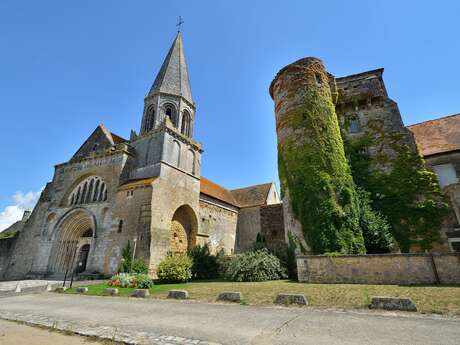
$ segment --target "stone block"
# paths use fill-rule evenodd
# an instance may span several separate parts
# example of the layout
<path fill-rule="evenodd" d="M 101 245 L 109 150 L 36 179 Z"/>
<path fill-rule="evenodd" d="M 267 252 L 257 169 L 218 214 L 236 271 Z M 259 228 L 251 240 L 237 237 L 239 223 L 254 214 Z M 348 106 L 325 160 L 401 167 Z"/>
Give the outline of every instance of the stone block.
<path fill-rule="evenodd" d="M 387 297 L 372 297 L 371 303 L 369 306 L 370 309 L 377 309 L 392 310 L 407 311 L 416 312 L 417 310 L 415 303 L 409 298 Z"/>
<path fill-rule="evenodd" d="M 77 287 L 76 290 L 77 294 L 78 293 L 84 294 L 88 292 L 88 288 L 86 287 Z"/>
<path fill-rule="evenodd" d="M 149 290 L 147 289 L 136 289 L 132 292 L 131 297 L 144 298 L 148 296 L 149 296 Z"/>
<path fill-rule="evenodd" d="M 59 287 L 54 290 L 57 292 L 62 293 L 66 291 L 67 289 L 67 287 L 63 286 L 65 287 Z"/>
<path fill-rule="evenodd" d="M 220 293 L 217 299 L 218 301 L 235 302 L 241 302 L 242 298 L 241 293 L 239 292 L 223 292 L 221 293 Z"/>
<path fill-rule="evenodd" d="M 184 290 L 169 290 L 168 294 L 168 298 L 177 299 L 187 299 L 189 298 L 189 294 L 188 291 Z"/>
<path fill-rule="evenodd" d="M 114 296 L 119 294 L 119 290 L 116 288 L 105 288 L 103 294 L 105 295 Z"/>
<path fill-rule="evenodd" d="M 293 294 L 281 293 L 279 294 L 278 294 L 274 302 L 275 304 L 284 305 L 294 304 L 301 305 L 308 305 L 308 302 L 304 294 Z"/>

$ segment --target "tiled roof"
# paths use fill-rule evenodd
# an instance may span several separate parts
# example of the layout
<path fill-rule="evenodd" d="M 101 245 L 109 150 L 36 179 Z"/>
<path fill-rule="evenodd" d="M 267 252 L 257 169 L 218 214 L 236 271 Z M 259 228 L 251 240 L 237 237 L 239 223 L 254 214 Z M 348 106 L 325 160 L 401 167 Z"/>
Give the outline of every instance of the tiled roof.
<path fill-rule="evenodd" d="M 235 199 L 230 191 L 215 183 L 202 176 L 201 175 L 200 188 L 201 193 L 234 206 L 239 206 Z"/>
<path fill-rule="evenodd" d="M 248 187 L 244 188 L 231 190 L 232 194 L 240 206 L 241 207 L 249 207 L 258 206 L 266 204 L 266 202 L 272 183 L 265 183 L 267 184 L 262 184 Z"/>
<path fill-rule="evenodd" d="M 176 37 L 167 55 L 155 80 L 154 83 L 149 92 L 149 96 L 158 92 L 162 92 L 184 97 L 188 102 L 193 103 L 188 73 L 187 65 L 185 59 L 181 32 L 178 32 Z"/>
<path fill-rule="evenodd" d="M 153 181 L 157 178 L 155 177 L 151 177 L 149 178 L 135 179 L 129 180 L 120 185 L 119 185 L 118 189 L 120 190 L 124 190 L 137 187 L 150 185 L 152 181 Z"/>
<path fill-rule="evenodd" d="M 457 114 L 440 118 L 408 126 L 408 129 L 414 134 L 417 144 L 422 155 L 426 156 L 460 150 L 460 114 Z"/>

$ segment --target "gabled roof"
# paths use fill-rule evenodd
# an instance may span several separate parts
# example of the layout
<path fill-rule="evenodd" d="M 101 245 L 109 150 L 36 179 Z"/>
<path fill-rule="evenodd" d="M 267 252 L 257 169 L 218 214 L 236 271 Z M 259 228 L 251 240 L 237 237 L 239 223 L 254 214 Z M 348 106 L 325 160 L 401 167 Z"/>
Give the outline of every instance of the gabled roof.
<path fill-rule="evenodd" d="M 436 119 L 427 121 L 409 126 L 407 127 L 414 135 L 419 149 L 424 157 L 436 154 L 445 153 L 456 150 L 460 150 L 460 114 L 456 114 Z"/>
<path fill-rule="evenodd" d="M 148 96 L 160 92 L 181 96 L 191 103 L 193 103 L 188 73 L 188 68 L 185 59 L 182 40 L 182 35 L 179 31 L 172 45 L 150 90 Z"/>
<path fill-rule="evenodd" d="M 219 185 L 213 182 L 202 176 L 201 175 L 200 186 L 200 192 L 203 194 L 231 205 L 237 207 L 239 206 L 237 202 L 230 191 Z"/>
<path fill-rule="evenodd" d="M 265 205 L 271 188 L 273 183 L 267 183 L 238 189 L 231 190 L 231 193 L 234 197 L 238 203 L 240 207 L 244 208 L 245 207 L 251 207 Z"/>
<path fill-rule="evenodd" d="M 109 131 L 103 124 L 99 124 L 89 137 L 85 141 L 80 147 L 71 159 L 72 160 L 84 158 L 92 152 L 96 150 L 98 151 L 103 149 L 107 149 L 114 145 L 122 142 L 126 142 L 127 140 Z"/>

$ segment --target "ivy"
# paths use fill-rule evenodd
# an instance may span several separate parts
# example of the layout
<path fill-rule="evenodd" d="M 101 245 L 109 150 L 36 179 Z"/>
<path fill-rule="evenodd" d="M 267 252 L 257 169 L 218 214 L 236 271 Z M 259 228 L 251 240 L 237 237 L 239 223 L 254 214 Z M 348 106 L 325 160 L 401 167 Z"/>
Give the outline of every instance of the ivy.
<path fill-rule="evenodd" d="M 379 136 L 372 136 L 368 133 L 360 139 L 346 142 L 347 155 L 349 159 L 355 182 L 361 187 L 369 192 L 373 208 L 385 216 L 390 224 L 390 231 L 398 243 L 402 252 L 409 252 L 412 245 L 417 245 L 423 250 L 430 250 L 434 243 L 440 241 L 439 228 L 448 211 L 447 199 L 442 194 L 435 174 L 427 170 L 423 160 L 418 151 L 406 145 L 397 145 L 397 138 L 390 137 L 389 145 L 396 153 L 396 158 L 390 159 L 383 154 L 377 155 L 373 160 L 367 152 L 369 146 L 383 146 L 383 139 Z M 391 170 L 387 172 L 373 168 L 383 161 L 390 162 Z"/>
<path fill-rule="evenodd" d="M 294 132 L 289 137 L 278 145 L 279 174 L 283 190 L 288 190 L 291 204 L 295 216 L 301 223 L 305 238 L 314 254 L 320 254 L 328 252 L 353 253 L 365 253 L 364 241 L 360 227 L 360 216 L 358 199 L 350 169 L 345 156 L 344 148 L 334 107 L 330 94 L 323 89 L 311 89 L 306 92 L 303 105 L 288 113 L 283 116 L 284 120 L 281 126 Z"/>

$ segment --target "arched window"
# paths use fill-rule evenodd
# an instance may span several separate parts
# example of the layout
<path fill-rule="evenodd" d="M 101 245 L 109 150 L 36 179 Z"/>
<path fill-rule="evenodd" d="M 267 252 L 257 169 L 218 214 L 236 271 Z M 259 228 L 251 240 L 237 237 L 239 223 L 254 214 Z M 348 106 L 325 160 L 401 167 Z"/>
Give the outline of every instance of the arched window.
<path fill-rule="evenodd" d="M 191 117 L 188 111 L 186 110 L 183 111 L 181 129 L 181 133 L 187 136 L 190 136 L 191 132 L 190 134 Z"/>
<path fill-rule="evenodd" d="M 98 176 L 89 176 L 78 184 L 73 190 L 68 197 L 68 205 L 88 204 L 89 203 L 105 201 L 107 200 L 107 190 L 105 182 Z"/>
<path fill-rule="evenodd" d="M 165 105 L 165 115 L 170 118 L 170 119 L 174 126 L 175 127 L 177 128 L 178 125 L 177 120 L 177 116 L 174 105 L 169 103 Z"/>
<path fill-rule="evenodd" d="M 155 112 L 154 105 L 151 105 L 147 110 L 147 116 L 146 123 L 147 131 L 149 131 L 153 129 L 155 124 Z"/>

